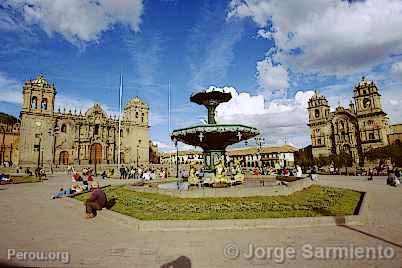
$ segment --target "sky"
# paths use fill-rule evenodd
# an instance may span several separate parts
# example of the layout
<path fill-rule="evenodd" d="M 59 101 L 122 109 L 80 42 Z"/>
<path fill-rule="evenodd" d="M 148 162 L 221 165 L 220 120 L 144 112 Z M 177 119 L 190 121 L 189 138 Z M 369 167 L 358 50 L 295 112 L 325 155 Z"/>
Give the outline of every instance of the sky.
<path fill-rule="evenodd" d="M 168 133 L 174 129 L 200 124 L 206 117 L 206 109 L 189 101 L 190 94 L 210 87 L 225 88 L 232 93 L 232 100 L 218 107 L 216 120 L 220 123 L 241 123 L 259 128 L 267 145 L 291 144 L 300 148 L 310 144 L 310 133 L 307 124 L 307 100 L 317 91 L 328 98 L 333 110 L 340 104 L 347 107 L 352 97 L 353 88 L 363 76 L 376 82 L 382 94 L 382 104 L 392 123 L 402 122 L 402 0 L 367 0 L 363 1 L 319 0 L 287 1 L 275 0 L 143 0 L 0 0 L 0 111 L 19 116 L 23 82 L 40 74 L 57 87 L 56 107 L 84 111 L 96 102 L 101 104 L 107 112 L 114 115 L 118 114 L 120 72 L 124 78 L 124 103 L 137 95 L 150 105 L 150 137 L 164 152 L 174 148 Z M 168 106 L 169 82 L 171 95 L 171 120 L 169 125 Z"/>

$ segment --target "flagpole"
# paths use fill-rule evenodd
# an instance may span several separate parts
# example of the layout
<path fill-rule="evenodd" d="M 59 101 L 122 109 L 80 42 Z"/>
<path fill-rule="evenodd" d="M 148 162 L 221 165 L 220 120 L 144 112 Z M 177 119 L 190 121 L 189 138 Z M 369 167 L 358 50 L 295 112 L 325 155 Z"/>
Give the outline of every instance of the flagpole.
<path fill-rule="evenodd" d="M 170 135 L 171 132 L 171 88 L 170 81 L 169 79 L 168 86 L 168 131 Z"/>
<path fill-rule="evenodd" d="M 168 85 L 168 130 L 169 136 L 171 133 L 171 89 L 170 80 L 169 78 Z M 171 156 L 170 154 L 169 169 L 171 169 L 171 164 L 172 164 L 171 160 Z"/>
<path fill-rule="evenodd" d="M 121 72 L 120 78 L 120 82 L 119 97 L 119 113 L 118 132 L 118 168 L 120 168 L 121 162 L 121 124 L 122 106 L 122 100 L 123 82 L 123 76 Z"/>

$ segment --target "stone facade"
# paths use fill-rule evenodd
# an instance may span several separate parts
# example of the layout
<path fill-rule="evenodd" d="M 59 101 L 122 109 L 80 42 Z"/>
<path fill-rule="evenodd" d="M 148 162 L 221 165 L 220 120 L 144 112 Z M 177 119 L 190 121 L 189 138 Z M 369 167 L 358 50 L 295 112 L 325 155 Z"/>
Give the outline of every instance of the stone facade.
<path fill-rule="evenodd" d="M 369 81 L 364 78 L 354 87 L 354 96 L 348 108 L 343 107 L 339 105 L 332 113 L 330 107 L 326 98 L 318 93 L 312 96 L 308 102 L 309 126 L 311 130 L 311 137 L 313 157 L 328 156 L 345 152 L 351 155 L 355 163 L 363 166 L 364 160 L 362 156 L 367 150 L 388 145 L 389 143 L 388 137 L 391 132 L 391 128 L 387 114 L 383 111 L 381 103 L 381 96 L 377 86 L 373 81 Z"/>
<path fill-rule="evenodd" d="M 18 119 L 12 116 L 6 114 L 0 113 L 0 165 L 7 166 L 11 166 L 18 163 L 19 152 L 18 151 L 19 145 L 20 123 Z"/>
<path fill-rule="evenodd" d="M 149 106 L 137 97 L 132 99 L 125 105 L 121 123 L 121 134 L 119 138 L 119 120 L 107 115 L 100 105 L 96 104 L 89 109 L 85 113 L 77 112 L 54 110 L 56 93 L 56 87 L 48 82 L 43 76 L 39 76 L 35 79 L 26 81 L 23 90 L 23 99 L 21 115 L 20 153 L 19 162 L 20 166 L 32 166 L 42 165 L 46 167 L 64 165 L 90 165 L 94 164 L 113 165 L 118 163 L 119 141 L 121 142 L 120 154 L 121 162 L 128 165 L 149 165 L 149 129 L 148 120 Z"/>

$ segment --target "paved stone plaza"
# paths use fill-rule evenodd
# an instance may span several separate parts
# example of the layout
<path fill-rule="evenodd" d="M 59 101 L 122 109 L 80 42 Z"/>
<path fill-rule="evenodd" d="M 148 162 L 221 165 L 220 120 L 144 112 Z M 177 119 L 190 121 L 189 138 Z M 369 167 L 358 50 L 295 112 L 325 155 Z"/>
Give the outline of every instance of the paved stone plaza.
<path fill-rule="evenodd" d="M 3 263 L 8 262 L 9 248 L 18 251 L 65 251 L 69 252 L 70 266 L 95 267 L 159 267 L 182 256 L 189 257 L 193 267 L 348 267 L 401 267 L 402 259 L 402 188 L 386 187 L 384 178 L 376 177 L 371 183 L 364 177 L 352 177 L 328 176 L 320 178 L 319 184 L 351 188 L 357 190 L 369 192 L 369 224 L 362 226 L 349 226 L 286 228 L 222 231 L 140 232 L 111 218 L 110 213 L 100 212 L 97 218 L 90 220 L 85 220 L 83 208 L 80 204 L 66 200 L 51 200 L 50 195 L 61 187 L 67 187 L 71 179 L 64 175 L 52 177 L 43 183 L 0 186 L 0 200 L 1 204 L 0 221 L 0 259 Z M 333 247 L 338 246 L 351 247 L 392 247 L 396 255 L 390 260 L 310 260 L 302 256 L 302 247 L 307 244 L 317 247 Z M 275 262 L 274 257 L 268 258 L 259 256 L 248 260 L 243 254 L 248 252 L 249 244 L 259 247 L 294 248 L 297 254 L 295 259 L 286 259 L 283 264 Z M 32 261 L 22 262 L 14 258 L 12 262 L 16 265 L 54 266 L 68 266 L 61 261 Z M 230 242 L 240 249 L 240 256 L 234 260 L 225 257 L 223 250 Z"/>

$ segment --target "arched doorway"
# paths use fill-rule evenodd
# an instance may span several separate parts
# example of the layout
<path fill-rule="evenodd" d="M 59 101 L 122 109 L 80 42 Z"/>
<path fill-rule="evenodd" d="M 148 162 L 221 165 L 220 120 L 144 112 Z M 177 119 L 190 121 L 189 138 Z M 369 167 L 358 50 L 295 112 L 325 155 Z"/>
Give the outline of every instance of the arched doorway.
<path fill-rule="evenodd" d="M 100 164 L 102 161 L 102 148 L 101 144 L 97 143 L 95 143 L 91 145 L 90 154 L 90 164 Z"/>
<path fill-rule="evenodd" d="M 59 165 L 68 165 L 69 163 L 69 155 L 67 151 L 62 151 L 61 153 L 60 151 L 59 160 Z"/>

